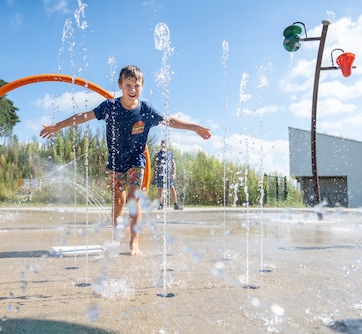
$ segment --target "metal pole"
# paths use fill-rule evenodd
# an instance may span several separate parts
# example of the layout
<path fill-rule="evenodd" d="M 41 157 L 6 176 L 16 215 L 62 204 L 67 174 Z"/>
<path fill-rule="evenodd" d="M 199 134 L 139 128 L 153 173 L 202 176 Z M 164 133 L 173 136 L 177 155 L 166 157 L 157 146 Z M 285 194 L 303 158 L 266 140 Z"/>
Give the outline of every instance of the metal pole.
<path fill-rule="evenodd" d="M 321 35 L 316 65 L 315 74 L 313 94 L 312 105 L 311 131 L 311 150 L 312 168 L 314 191 L 314 206 L 321 203 L 320 189 L 318 176 L 317 165 L 316 142 L 316 125 L 317 103 L 318 93 L 320 73 L 321 69 L 321 65 L 323 53 L 328 27 L 331 22 L 324 20 L 322 22 L 323 26 Z M 318 212 L 318 219 L 322 220 L 323 218 L 322 213 Z"/>
<path fill-rule="evenodd" d="M 268 199 L 268 178 L 267 174 L 264 173 L 264 177 L 263 182 L 265 181 L 265 186 L 264 199 L 264 203 L 267 203 Z"/>
<path fill-rule="evenodd" d="M 285 175 L 284 180 L 284 201 L 288 200 L 287 199 L 288 188 L 287 187 L 287 179 Z"/>

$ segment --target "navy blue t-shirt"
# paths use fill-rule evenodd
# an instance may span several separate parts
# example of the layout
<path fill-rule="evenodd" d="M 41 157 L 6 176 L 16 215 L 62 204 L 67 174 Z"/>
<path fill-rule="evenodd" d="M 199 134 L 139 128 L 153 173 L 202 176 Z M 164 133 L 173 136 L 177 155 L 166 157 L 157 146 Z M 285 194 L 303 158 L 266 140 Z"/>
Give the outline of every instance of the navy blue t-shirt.
<path fill-rule="evenodd" d="M 107 168 L 111 170 L 123 173 L 133 167 L 144 167 L 146 162 L 145 154 L 144 153 L 149 131 L 152 127 L 157 125 L 164 119 L 150 103 L 140 100 L 138 106 L 132 110 L 125 110 L 122 106 L 119 98 L 106 100 L 93 110 L 98 120 L 105 120 L 106 124 L 106 130 L 108 150 L 108 159 Z"/>

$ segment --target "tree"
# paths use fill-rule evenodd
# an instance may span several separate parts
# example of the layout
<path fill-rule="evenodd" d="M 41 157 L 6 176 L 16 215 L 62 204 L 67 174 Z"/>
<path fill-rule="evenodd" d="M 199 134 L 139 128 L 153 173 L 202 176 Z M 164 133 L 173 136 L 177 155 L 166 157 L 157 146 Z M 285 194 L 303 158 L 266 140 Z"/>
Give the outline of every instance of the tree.
<path fill-rule="evenodd" d="M 6 142 L 6 139 L 10 137 L 12 133 L 14 127 L 20 120 L 16 112 L 19 109 L 14 106 L 14 105 L 12 101 L 8 99 L 4 96 L 5 97 L 0 97 L 0 137 L 3 137 L 3 144 L 7 143 Z M 5 80 L 0 79 L 0 87 L 6 84 Z"/>

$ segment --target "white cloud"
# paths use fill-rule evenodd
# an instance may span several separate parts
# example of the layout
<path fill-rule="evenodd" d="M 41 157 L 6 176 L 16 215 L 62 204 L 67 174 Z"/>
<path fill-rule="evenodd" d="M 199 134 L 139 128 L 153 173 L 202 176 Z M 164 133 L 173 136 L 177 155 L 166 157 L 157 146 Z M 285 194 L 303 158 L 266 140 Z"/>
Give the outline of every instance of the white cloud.
<path fill-rule="evenodd" d="M 209 119 L 207 120 L 206 121 L 206 122 L 204 126 L 207 127 L 209 127 L 211 129 L 216 129 L 220 128 L 220 124 L 216 123 L 214 120 L 210 119 Z"/>
<path fill-rule="evenodd" d="M 315 60 L 308 61 L 304 59 L 300 59 L 296 64 L 287 74 L 287 76 L 281 80 L 279 86 L 282 92 L 289 95 L 290 99 L 297 99 L 303 94 L 311 94 L 313 88 L 315 67 Z"/>
<path fill-rule="evenodd" d="M 317 106 L 317 110 L 318 116 L 330 116 L 334 114 L 344 117 L 345 114 L 351 114 L 355 111 L 357 110 L 357 106 L 353 104 L 343 103 L 343 101 L 337 99 L 332 97 L 332 98 L 325 99 L 319 102 Z"/>
<path fill-rule="evenodd" d="M 177 112 L 179 113 L 175 113 L 169 116 L 173 117 L 178 118 L 188 122 L 199 123 L 199 119 L 194 118 L 190 115 L 186 114 L 182 112 Z"/>
<path fill-rule="evenodd" d="M 92 92 L 81 91 L 79 92 L 65 92 L 61 95 L 59 97 L 48 94 L 44 95 L 44 97 L 35 101 L 36 106 L 54 113 L 58 112 L 65 113 L 70 115 L 74 112 L 81 112 L 91 110 L 104 100 L 104 97 L 96 93 Z"/>
<path fill-rule="evenodd" d="M 46 12 L 48 16 L 51 16 L 56 13 L 65 14 L 70 14 L 71 12 L 68 6 L 68 0 L 43 0 L 44 7 Z"/>
<path fill-rule="evenodd" d="M 175 148 L 183 152 L 196 152 L 200 150 L 216 157 L 221 161 L 224 157 L 228 161 L 243 165 L 248 165 L 252 168 L 263 173 L 281 173 L 287 177 L 289 174 L 289 146 L 288 141 L 281 140 L 273 141 L 267 141 L 260 138 L 255 138 L 247 135 L 233 134 L 224 138 L 220 136 L 214 136 L 208 141 L 203 140 L 194 133 L 182 131 L 175 131 L 173 128 L 170 132 L 170 140 Z"/>
<path fill-rule="evenodd" d="M 278 111 L 278 107 L 274 105 L 269 105 L 271 106 L 267 106 L 256 109 L 255 112 L 256 115 L 260 115 L 262 116 L 266 114 L 273 113 Z"/>
<path fill-rule="evenodd" d="M 323 82 L 320 86 L 319 97 L 323 98 L 324 97 L 332 96 L 337 99 L 344 100 L 344 101 L 357 98 L 362 96 L 362 81 L 350 82 L 351 81 L 346 82 L 342 80 L 339 74 L 340 80 L 335 80 L 327 82 Z"/>
<path fill-rule="evenodd" d="M 324 132 L 333 135 L 342 137 L 362 141 L 362 134 L 360 130 L 362 126 L 362 115 L 353 115 L 348 117 L 344 117 L 340 119 L 326 120 L 319 122 L 318 125 L 319 132 Z"/>
<path fill-rule="evenodd" d="M 243 134 L 232 134 L 226 138 L 226 144 L 224 149 L 222 138 L 213 138 L 213 152 L 222 157 L 225 148 L 225 155 L 226 159 L 234 162 L 248 165 L 252 167 L 256 170 L 260 170 L 269 173 L 273 173 L 277 171 L 285 175 L 289 175 L 289 145 L 287 141 L 280 140 L 274 141 L 268 141 Z"/>
<path fill-rule="evenodd" d="M 311 112 L 312 104 L 311 99 L 303 99 L 305 100 L 300 100 L 297 102 L 291 104 L 289 108 L 292 113 L 296 116 L 301 117 L 309 117 L 311 116 Z"/>
<path fill-rule="evenodd" d="M 328 31 L 326 42 L 326 50 L 330 49 L 339 48 L 343 49 L 345 51 L 356 52 L 356 40 L 362 33 L 362 15 L 356 21 L 352 21 L 352 18 L 344 17 L 338 20 L 329 26 Z"/>
<path fill-rule="evenodd" d="M 342 101 L 335 98 L 330 98 L 319 101 L 317 105 L 317 116 L 320 117 L 324 116 L 329 117 L 332 115 L 338 115 L 341 117 L 346 114 L 351 114 L 357 110 L 357 106 L 355 104 L 345 103 Z M 294 115 L 298 117 L 310 118 L 312 110 L 312 103 L 311 99 L 305 99 L 291 104 L 289 108 Z"/>

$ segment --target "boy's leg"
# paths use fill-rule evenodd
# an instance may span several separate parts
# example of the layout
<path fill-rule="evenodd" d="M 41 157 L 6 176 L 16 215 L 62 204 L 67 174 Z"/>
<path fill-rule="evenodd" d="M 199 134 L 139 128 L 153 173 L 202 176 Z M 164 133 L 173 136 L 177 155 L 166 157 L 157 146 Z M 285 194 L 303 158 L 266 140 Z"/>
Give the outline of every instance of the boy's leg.
<path fill-rule="evenodd" d="M 114 228 L 116 228 L 123 216 L 124 207 L 126 202 L 126 194 L 125 190 L 121 191 L 120 190 L 118 191 L 114 191 L 113 196 L 112 219 Z"/>
<path fill-rule="evenodd" d="M 131 234 L 130 243 L 130 255 L 132 256 L 143 255 L 139 248 L 139 231 L 137 225 L 141 217 L 142 211 L 139 198 L 137 197 L 136 193 L 140 188 L 140 186 L 133 185 L 129 185 L 128 190 L 128 202 L 132 207 L 132 211 L 131 209 L 129 213 L 130 223 L 130 230 Z"/>
<path fill-rule="evenodd" d="M 126 194 L 125 189 L 122 185 L 121 175 L 120 173 L 108 170 L 107 172 L 112 192 L 112 211 L 111 213 L 113 229 L 113 235 L 112 240 L 117 241 L 117 226 L 119 222 L 119 217 L 123 217 L 123 212 L 126 201 Z"/>
<path fill-rule="evenodd" d="M 141 205 L 138 196 L 137 192 L 141 189 L 141 185 L 143 180 L 144 168 L 132 168 L 127 171 L 128 197 L 128 204 L 130 223 L 130 230 L 131 234 L 130 243 L 130 255 L 132 256 L 143 255 L 139 248 L 139 229 L 137 225 L 139 223 L 142 213 Z"/>

